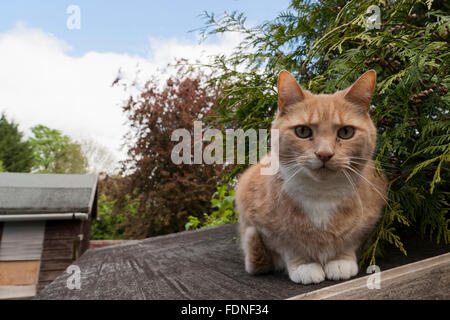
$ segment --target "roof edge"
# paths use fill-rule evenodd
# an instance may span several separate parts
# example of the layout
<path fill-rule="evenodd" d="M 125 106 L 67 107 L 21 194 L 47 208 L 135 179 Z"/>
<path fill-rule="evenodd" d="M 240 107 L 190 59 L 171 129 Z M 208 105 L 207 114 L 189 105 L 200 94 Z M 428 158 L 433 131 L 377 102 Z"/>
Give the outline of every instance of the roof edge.
<path fill-rule="evenodd" d="M 90 209 L 88 208 L 79 208 L 75 209 L 72 208 L 68 209 L 58 209 L 58 211 L 53 210 L 37 209 L 10 209 L 12 210 L 4 209 L 0 210 L 0 214 L 4 215 L 15 214 L 38 214 L 42 213 L 49 214 L 73 213 L 86 213 L 90 214 Z"/>

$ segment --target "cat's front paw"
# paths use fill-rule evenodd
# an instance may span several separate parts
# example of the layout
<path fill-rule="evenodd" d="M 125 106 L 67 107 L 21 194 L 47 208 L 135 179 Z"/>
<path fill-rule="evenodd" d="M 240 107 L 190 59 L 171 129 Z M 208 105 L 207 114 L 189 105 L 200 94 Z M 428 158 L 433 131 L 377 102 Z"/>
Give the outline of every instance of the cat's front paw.
<path fill-rule="evenodd" d="M 289 276 L 292 281 L 296 283 L 308 284 L 315 283 L 319 283 L 325 280 L 325 274 L 323 269 L 321 265 L 317 263 L 312 263 L 308 264 L 304 264 L 300 265 L 292 271 L 289 272 Z"/>
<path fill-rule="evenodd" d="M 345 280 L 350 278 L 354 276 L 358 273 L 358 266 L 355 260 L 347 260 L 341 259 L 339 260 L 334 260 L 327 263 L 324 268 L 327 279 L 332 280 Z"/>

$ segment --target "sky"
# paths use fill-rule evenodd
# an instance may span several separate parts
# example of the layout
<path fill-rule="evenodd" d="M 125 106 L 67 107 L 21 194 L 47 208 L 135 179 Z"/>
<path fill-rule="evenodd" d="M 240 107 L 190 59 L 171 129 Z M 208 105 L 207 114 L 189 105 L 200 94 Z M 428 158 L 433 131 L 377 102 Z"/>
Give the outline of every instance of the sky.
<path fill-rule="evenodd" d="M 248 25 L 254 25 L 276 17 L 278 13 L 288 7 L 289 0 L 234 0 L 224 1 L 206 0 L 184 1 L 179 0 L 163 1 L 140 0 L 120 1 L 116 0 L 54 1 L 0 1 L 0 111 L 19 124 L 19 128 L 28 136 L 33 125 L 42 124 L 61 131 L 76 140 L 92 139 L 110 150 L 119 161 L 126 157 L 126 150 L 121 148 L 123 135 L 127 132 L 126 119 L 120 108 L 129 95 L 119 87 L 110 87 L 120 68 L 124 76 L 131 78 L 136 74 L 137 68 L 141 69 L 140 78 L 161 73 L 163 68 L 177 58 L 199 59 L 205 62 L 211 54 L 230 53 L 239 42 L 241 36 L 233 34 L 212 38 L 200 43 L 198 29 L 205 25 L 201 15 L 204 11 L 212 12 L 219 16 L 225 11 L 230 12 L 235 10 L 246 13 Z"/>

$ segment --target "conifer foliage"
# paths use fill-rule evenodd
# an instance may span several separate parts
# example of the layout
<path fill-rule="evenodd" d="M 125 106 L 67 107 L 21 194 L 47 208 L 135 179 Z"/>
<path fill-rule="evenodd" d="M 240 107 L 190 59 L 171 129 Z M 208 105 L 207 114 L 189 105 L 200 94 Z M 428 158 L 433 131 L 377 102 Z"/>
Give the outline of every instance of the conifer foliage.
<path fill-rule="evenodd" d="M 450 243 L 450 235 L 448 214 L 450 143 L 449 93 L 450 69 L 449 33 L 450 29 L 449 1 L 418 1 L 414 0 L 396 1 L 346 1 L 334 0 L 308 1 L 294 0 L 289 7 L 275 19 L 254 27 L 247 27 L 244 15 L 236 12 L 219 17 L 205 12 L 206 26 L 201 30 L 206 37 L 216 33 L 240 32 L 245 38 L 231 57 L 217 56 L 212 67 L 218 76 L 210 80 L 222 88 L 224 93 L 216 106 L 215 123 L 243 129 L 269 127 L 277 107 L 276 78 L 279 71 L 285 68 L 296 76 L 301 85 L 315 93 L 330 93 L 348 86 L 366 70 L 375 69 L 377 73 L 377 85 L 372 101 L 371 114 L 378 128 L 378 140 L 376 164 L 384 170 L 390 179 L 389 199 L 382 218 L 376 228 L 368 238 L 361 255 L 361 263 L 375 263 L 375 255 L 386 244 L 394 245 L 406 254 L 407 245 L 402 240 L 402 233 L 416 232 L 437 242 Z M 380 28 L 368 28 L 368 21 L 374 13 L 368 8 L 373 5 L 379 8 Z M 242 165 L 236 167 L 230 174 L 235 175 L 246 167 Z M 225 182 L 231 181 L 229 175 Z"/>
<path fill-rule="evenodd" d="M 24 139 L 24 135 L 19 129 L 19 125 L 13 121 L 7 119 L 6 114 L 1 114 L 0 119 L 0 172 L 6 171 L 7 172 L 30 172 L 34 161 L 32 145 Z"/>

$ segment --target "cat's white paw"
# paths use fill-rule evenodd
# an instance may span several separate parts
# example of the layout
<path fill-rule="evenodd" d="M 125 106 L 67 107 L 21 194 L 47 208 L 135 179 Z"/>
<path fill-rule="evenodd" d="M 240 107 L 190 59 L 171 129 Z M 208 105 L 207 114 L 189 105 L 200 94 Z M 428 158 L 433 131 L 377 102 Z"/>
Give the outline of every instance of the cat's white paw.
<path fill-rule="evenodd" d="M 292 281 L 297 283 L 308 284 L 315 283 L 319 283 L 325 280 L 325 274 L 323 269 L 321 265 L 317 263 L 312 263 L 308 264 L 304 264 L 300 265 L 292 271 L 289 272 L 289 276 Z"/>
<path fill-rule="evenodd" d="M 327 279 L 332 280 L 345 280 L 350 278 L 354 276 L 358 273 L 358 266 L 355 260 L 347 260 L 341 259 L 339 260 L 333 260 L 327 263 L 324 268 Z"/>

